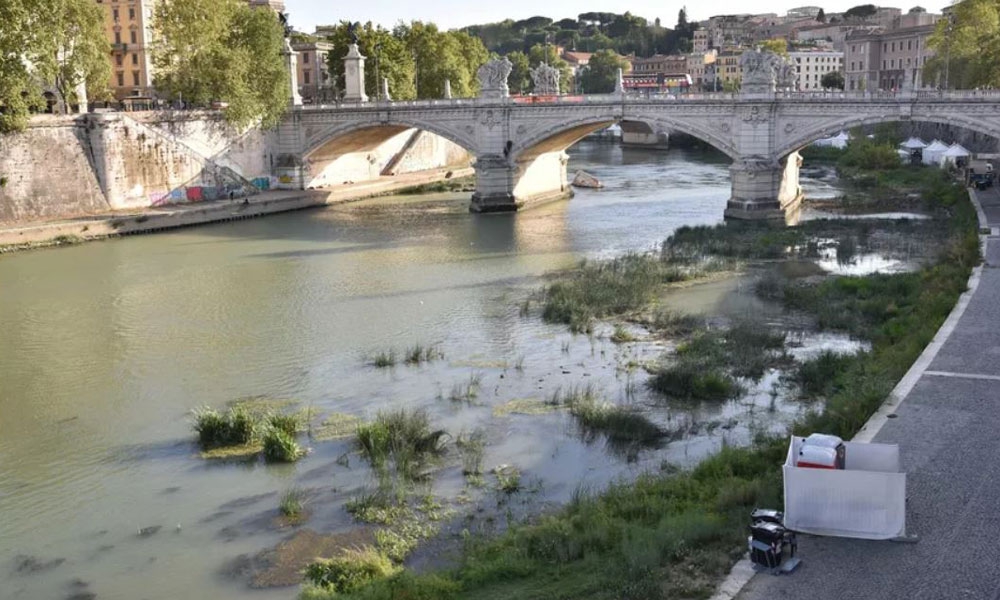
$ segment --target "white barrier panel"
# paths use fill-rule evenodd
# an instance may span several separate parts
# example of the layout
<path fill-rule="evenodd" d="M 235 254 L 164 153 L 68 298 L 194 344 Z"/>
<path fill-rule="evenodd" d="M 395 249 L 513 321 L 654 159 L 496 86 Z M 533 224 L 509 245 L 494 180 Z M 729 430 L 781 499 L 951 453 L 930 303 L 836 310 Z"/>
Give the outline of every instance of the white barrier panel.
<path fill-rule="evenodd" d="M 845 470 L 795 467 L 795 458 L 804 439 L 792 436 L 783 470 L 785 507 L 784 525 L 794 531 L 822 535 L 869 539 L 888 539 L 905 536 L 906 475 L 900 471 L 899 450 L 897 445 L 845 442 L 846 452 Z"/>

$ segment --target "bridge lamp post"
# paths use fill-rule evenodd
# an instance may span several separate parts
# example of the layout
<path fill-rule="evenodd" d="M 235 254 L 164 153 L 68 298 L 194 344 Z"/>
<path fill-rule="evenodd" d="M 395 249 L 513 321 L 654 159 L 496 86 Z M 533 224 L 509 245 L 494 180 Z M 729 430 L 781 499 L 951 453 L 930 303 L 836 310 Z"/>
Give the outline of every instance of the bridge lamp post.
<path fill-rule="evenodd" d="M 952 14 L 948 14 L 947 37 L 946 53 L 945 76 L 945 89 L 946 91 L 950 89 L 950 58 L 951 36 L 954 22 Z"/>
<path fill-rule="evenodd" d="M 375 49 L 375 62 L 376 84 L 376 98 L 377 102 L 381 100 L 381 88 L 382 86 L 379 66 L 381 43 L 380 41 L 376 41 L 374 49 Z"/>

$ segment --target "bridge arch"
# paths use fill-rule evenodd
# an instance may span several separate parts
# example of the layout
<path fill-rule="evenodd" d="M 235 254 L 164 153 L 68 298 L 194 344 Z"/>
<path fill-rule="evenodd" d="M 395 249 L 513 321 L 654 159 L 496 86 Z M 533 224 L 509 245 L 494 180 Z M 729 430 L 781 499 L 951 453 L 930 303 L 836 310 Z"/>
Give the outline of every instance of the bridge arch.
<path fill-rule="evenodd" d="M 653 131 L 675 131 L 689 135 L 707 143 L 734 160 L 739 157 L 732 141 L 681 118 L 676 119 L 668 118 L 660 114 L 633 114 L 627 115 L 608 113 L 571 119 L 550 124 L 524 136 L 514 144 L 511 154 L 516 160 L 524 160 L 544 153 L 565 150 L 587 135 L 610 125 L 624 121 L 644 123 Z"/>
<path fill-rule="evenodd" d="M 321 127 L 310 133 L 306 123 L 307 135 L 303 145 L 305 149 L 301 156 L 304 187 L 319 187 L 375 179 L 381 176 L 432 169 L 428 164 L 452 167 L 468 167 L 471 157 L 475 155 L 475 141 L 471 134 L 454 126 L 449 126 L 447 121 L 431 122 L 402 115 L 391 115 L 376 122 L 349 121 Z"/>
<path fill-rule="evenodd" d="M 406 129 L 416 129 L 436 134 L 472 153 L 476 153 L 476 140 L 473 132 L 468 131 L 456 125 L 451 125 L 446 121 L 437 122 L 418 118 L 412 118 L 407 115 L 388 112 L 381 114 L 377 124 L 369 121 L 355 120 L 340 122 L 319 129 L 315 132 L 308 135 L 304 142 L 303 156 L 307 157 L 347 136 L 354 136 L 361 132 L 376 133 L 381 132 L 385 134 L 382 141 Z"/>
<path fill-rule="evenodd" d="M 911 115 L 859 115 L 843 119 L 835 119 L 822 122 L 801 132 L 797 131 L 776 148 L 777 157 L 784 157 L 820 139 L 830 137 L 842 131 L 861 126 L 889 123 L 924 122 L 981 132 L 1000 141 L 1000 125 L 986 119 L 980 120 L 960 114 L 950 113 L 945 114 Z"/>

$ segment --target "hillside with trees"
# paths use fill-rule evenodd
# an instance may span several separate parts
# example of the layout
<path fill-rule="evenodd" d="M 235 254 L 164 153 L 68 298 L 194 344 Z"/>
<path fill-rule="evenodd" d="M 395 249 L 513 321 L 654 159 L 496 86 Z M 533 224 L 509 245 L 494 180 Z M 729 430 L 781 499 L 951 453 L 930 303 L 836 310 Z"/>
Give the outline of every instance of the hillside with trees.
<path fill-rule="evenodd" d="M 538 16 L 516 21 L 509 19 L 501 22 L 469 26 L 462 30 L 480 39 L 489 51 L 502 55 L 518 52 L 529 53 L 533 47 L 547 43 L 561 46 L 568 50 L 595 52 L 599 50 L 611 50 L 622 55 L 650 56 L 654 54 L 668 54 L 689 52 L 694 31 L 698 25 L 687 22 L 686 10 L 680 9 L 676 26 L 672 29 L 662 26 L 658 18 L 651 22 L 644 18 L 627 12 L 620 14 L 601 12 L 587 12 L 579 14 L 576 18 L 564 18 L 559 20 Z"/>

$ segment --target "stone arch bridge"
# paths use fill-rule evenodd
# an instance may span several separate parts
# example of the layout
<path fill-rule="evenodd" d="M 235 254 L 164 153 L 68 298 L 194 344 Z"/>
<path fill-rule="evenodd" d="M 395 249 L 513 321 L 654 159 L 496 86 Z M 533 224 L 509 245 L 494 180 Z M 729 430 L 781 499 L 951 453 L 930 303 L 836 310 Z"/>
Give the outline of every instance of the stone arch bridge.
<path fill-rule="evenodd" d="M 470 209 L 479 212 L 512 211 L 530 203 L 569 194 L 566 149 L 586 135 L 611 124 L 624 122 L 649 128 L 649 132 L 678 131 L 705 141 L 730 157 L 732 190 L 725 216 L 736 218 L 781 218 L 800 198 L 798 183 L 799 149 L 812 142 L 854 126 L 897 121 L 923 121 L 973 129 L 1000 139 L 1000 91 L 921 92 L 768 92 L 755 94 L 694 94 L 675 97 L 635 98 L 622 94 L 536 98 L 492 97 L 394 102 L 361 102 L 327 106 L 293 107 L 278 129 L 276 174 L 291 187 L 305 188 L 317 185 L 335 156 L 373 148 L 390 137 L 412 128 L 435 133 L 465 149 L 475 158 L 476 186 Z"/>

